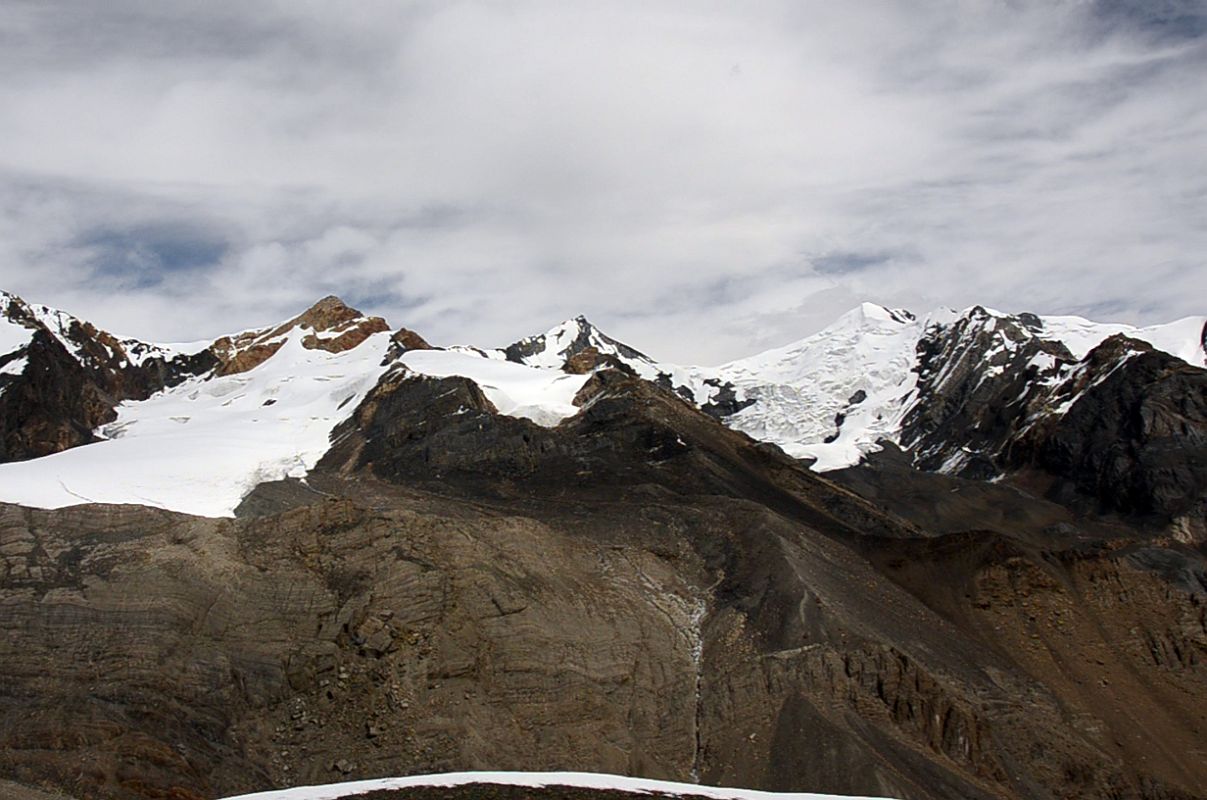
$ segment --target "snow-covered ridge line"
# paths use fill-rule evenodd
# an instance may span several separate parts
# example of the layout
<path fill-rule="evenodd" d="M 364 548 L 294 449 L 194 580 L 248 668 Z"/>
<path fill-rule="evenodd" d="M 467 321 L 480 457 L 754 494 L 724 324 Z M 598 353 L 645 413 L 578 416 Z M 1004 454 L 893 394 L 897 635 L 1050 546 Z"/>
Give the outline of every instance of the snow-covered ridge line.
<path fill-rule="evenodd" d="M 85 363 L 89 358 L 72 334 L 74 329 L 81 332 L 91 327 L 88 323 L 66 312 L 44 305 L 27 303 L 15 295 L 0 290 L 0 357 L 27 346 L 38 329 L 46 331 L 80 362 Z M 111 357 L 133 366 L 139 366 L 150 358 L 159 357 L 169 361 L 177 356 L 198 352 L 207 346 L 209 342 L 199 342 L 192 345 L 174 345 L 150 343 L 131 337 L 118 336 L 92 328 L 98 344 L 107 350 Z"/>
<path fill-rule="evenodd" d="M 155 345 L 112 336 L 70 315 L 0 292 L 0 399 L 28 367 L 25 353 L 36 329 L 48 332 L 82 363 L 90 359 L 136 367 L 144 359 L 210 350 L 219 365 L 145 399 L 120 404 L 116 421 L 96 431 L 104 441 L 24 462 L 0 464 L 0 501 L 50 508 L 87 502 L 137 503 L 208 516 L 228 516 L 259 482 L 305 475 L 328 449 L 330 432 L 349 415 L 388 370 L 404 367 L 415 376 L 463 377 L 476 383 L 499 412 L 552 427 L 582 410 L 572 403 L 592 369 L 620 365 L 671 390 L 755 439 L 774 443 L 794 457 L 814 459 L 813 469 L 823 471 L 854 465 L 883 441 L 901 442 L 911 408 L 926 408 L 927 396 L 957 369 L 972 369 L 974 385 L 998 379 L 1023 342 L 1056 342 L 1029 360 L 1047 382 L 1059 379 L 1058 361 L 1081 357 L 1106 338 L 1122 332 L 1199 366 L 1207 366 L 1202 340 L 1204 316 L 1146 328 L 1095 323 L 1076 317 L 1014 316 L 976 306 L 962 312 L 944 308 L 922 317 L 867 302 L 849 312 L 825 330 L 791 344 L 713 368 L 663 364 L 606 335 L 580 316 L 505 348 L 404 349 L 381 318 L 368 318 L 331 296 L 290 321 L 221 338 L 211 345 Z M 934 361 L 930 375 L 923 376 L 919 344 L 942 340 L 956 345 L 951 358 Z"/>
<path fill-rule="evenodd" d="M 857 464 L 863 456 L 878 449 L 880 441 L 898 442 L 904 420 L 919 399 L 920 343 L 937 341 L 957 330 L 965 330 L 970 348 L 976 336 L 990 336 L 997 345 L 979 354 L 985 361 L 965 366 L 978 370 L 981 381 L 1000 375 L 1004 367 L 993 359 L 1008 357 L 1023 341 L 1034 340 L 1061 345 L 1078 361 L 1109 337 L 1120 334 L 1136 339 L 1202 368 L 1207 366 L 1203 340 L 1207 317 L 1189 317 L 1166 324 L 1139 328 L 1123 324 L 1095 323 L 1076 316 L 1044 317 L 1028 314 L 1012 315 L 977 305 L 960 311 L 944 307 L 919 318 L 908 312 L 865 302 L 819 333 L 790 344 L 712 368 L 656 367 L 673 377 L 671 383 L 702 406 L 715 400 L 723 386 L 732 394 L 736 410 L 722 415 L 726 424 L 759 440 L 775 443 L 793 457 L 814 459 L 813 470 L 827 471 Z M 945 362 L 930 384 L 942 383 L 958 365 Z M 979 351 L 974 348 L 964 351 L 967 357 Z"/>
<path fill-rule="evenodd" d="M 277 326 L 254 329 L 215 340 L 217 366 L 139 400 L 127 400 L 116 407 L 117 418 L 94 431 L 100 441 L 26 461 L 0 463 L 0 500 L 40 508 L 57 508 L 85 503 L 138 504 L 203 516 L 232 516 L 245 496 L 262 482 L 305 477 L 330 447 L 330 435 L 337 425 L 347 419 L 388 370 L 404 367 L 412 376 L 464 377 L 475 382 L 499 412 L 551 426 L 578 412 L 572 401 L 589 376 L 532 367 L 455 350 L 412 350 L 395 355 L 385 321 L 366 317 L 328 297 L 302 315 Z M 22 354 L 38 328 L 50 319 L 65 346 L 84 323 L 63 313 L 43 314 L 18 299 L 6 299 L 0 311 L 0 383 L 19 379 L 27 364 Z M 115 358 L 114 337 L 94 338 Z M 166 348 L 141 344 L 141 354 L 166 353 Z M 15 302 L 17 323 L 2 315 Z M 352 333 L 360 333 L 344 347 L 331 347 Z M 67 349 L 82 364 L 86 355 Z"/>
<path fill-rule="evenodd" d="M 478 783 L 530 787 L 561 786 L 620 791 L 641 795 L 655 793 L 670 795 L 707 797 L 716 800 L 884 800 L 873 798 L 805 793 L 780 793 L 636 778 L 600 773 L 564 772 L 495 772 L 481 771 L 378 779 L 268 791 L 232 797 L 223 800 L 334 800 L 380 790 L 389 790 L 419 787 L 452 787 Z"/>

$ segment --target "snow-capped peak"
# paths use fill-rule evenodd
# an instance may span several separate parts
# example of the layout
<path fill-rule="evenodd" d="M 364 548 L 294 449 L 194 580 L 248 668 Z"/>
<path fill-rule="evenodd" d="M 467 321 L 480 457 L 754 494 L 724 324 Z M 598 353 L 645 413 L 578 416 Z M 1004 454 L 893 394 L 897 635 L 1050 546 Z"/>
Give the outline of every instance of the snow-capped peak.
<path fill-rule="evenodd" d="M 563 322 L 542 334 L 525 338 L 500 351 L 506 360 L 541 368 L 564 369 L 574 358 L 591 351 L 600 356 L 610 356 L 633 369 L 640 375 L 652 379 L 657 375 L 656 363 L 643 353 L 605 334 L 593 325 L 585 316 L 580 315 Z"/>
<path fill-rule="evenodd" d="M 0 290 L 0 361 L 8 361 L 0 371 L 9 374 L 18 374 L 16 367 L 18 352 L 27 347 L 37 332 L 42 331 L 56 341 L 80 364 L 92 366 L 139 366 L 151 358 L 159 357 L 168 360 L 180 355 L 180 351 L 172 346 L 148 343 L 134 338 L 116 336 L 65 312 L 48 306 L 28 303 L 16 295 Z"/>
<path fill-rule="evenodd" d="M 327 296 L 300 314 L 276 326 L 250 330 L 217 339 L 210 348 L 219 361 L 218 374 L 226 375 L 247 371 L 261 364 L 277 352 L 293 332 L 301 332 L 300 343 L 305 348 L 337 353 L 355 348 L 371 336 L 389 330 L 389 325 L 383 318 L 367 316 L 348 306 L 336 296 Z"/>
<path fill-rule="evenodd" d="M 658 371 L 675 374 L 675 386 L 706 408 L 723 388 L 730 397 L 728 412 L 718 413 L 727 424 L 758 439 L 775 443 L 795 457 L 815 459 L 814 468 L 821 471 L 854 465 L 883 440 L 899 442 L 907 417 L 929 391 L 972 374 L 973 383 L 1001 376 L 1018 357 L 1017 367 L 1052 367 L 1058 359 L 1080 359 L 1110 336 L 1123 333 L 1197 366 L 1207 366 L 1204 344 L 1207 317 L 1191 317 L 1168 324 L 1141 328 L 1119 324 L 1101 324 L 1075 317 L 1042 317 L 1030 314 L 1012 315 L 979 305 L 960 310 L 941 308 L 919 317 L 907 311 L 866 302 L 849 311 L 824 330 L 796 342 L 714 368 L 677 369 L 657 364 Z"/>

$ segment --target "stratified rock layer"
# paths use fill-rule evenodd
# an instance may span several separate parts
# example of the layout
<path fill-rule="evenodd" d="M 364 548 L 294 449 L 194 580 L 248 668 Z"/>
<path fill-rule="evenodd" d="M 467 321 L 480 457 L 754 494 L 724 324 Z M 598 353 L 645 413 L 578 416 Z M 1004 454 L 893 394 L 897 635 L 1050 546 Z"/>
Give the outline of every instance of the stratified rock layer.
<path fill-rule="evenodd" d="M 497 414 L 472 382 L 394 374 L 366 398 L 309 481 L 265 484 L 248 498 L 236 520 L 206 520 L 138 507 L 86 506 L 45 513 L 6 505 L 1 511 L 0 776 L 86 798 L 209 797 L 277 786 L 365 777 L 472 769 L 591 770 L 733 785 L 917 798 L 1206 797 L 1207 767 L 1195 756 L 1207 727 L 1207 586 L 1201 550 L 1118 523 L 1104 539 L 1093 521 L 1059 526 L 1060 508 L 1000 485 L 958 507 L 969 517 L 1011 491 L 1038 510 L 990 530 L 935 531 L 936 509 L 884 501 L 894 514 L 725 427 L 654 385 L 615 370 L 596 373 L 579 394 L 584 411 L 553 429 Z"/>

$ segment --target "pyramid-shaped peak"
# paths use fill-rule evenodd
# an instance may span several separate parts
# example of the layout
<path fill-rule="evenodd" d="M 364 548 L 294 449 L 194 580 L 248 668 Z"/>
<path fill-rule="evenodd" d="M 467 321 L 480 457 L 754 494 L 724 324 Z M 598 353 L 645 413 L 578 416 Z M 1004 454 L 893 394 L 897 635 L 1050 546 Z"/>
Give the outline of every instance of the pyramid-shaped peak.
<path fill-rule="evenodd" d="M 588 320 L 585 315 L 579 314 L 560 323 L 544 333 L 523 339 L 502 350 L 507 360 L 532 366 L 559 368 L 588 350 L 594 353 L 617 356 L 622 360 L 638 361 L 648 364 L 654 363 L 649 357 L 602 332 Z"/>
<path fill-rule="evenodd" d="M 568 335 L 573 337 L 594 332 L 599 333 L 598 329 L 582 314 L 564 320 L 543 333 L 527 337 L 524 341 L 551 340 L 555 342 Z"/>
<path fill-rule="evenodd" d="M 390 331 L 388 323 L 380 317 L 369 317 L 332 295 L 323 298 L 297 316 L 272 328 L 246 331 L 237 335 L 222 337 L 214 342 L 210 349 L 219 362 L 217 374 L 226 375 L 243 372 L 253 369 L 273 356 L 283 345 L 286 338 L 300 330 L 302 334 L 301 343 L 304 348 L 339 353 L 355 348 L 374 334 Z"/>
<path fill-rule="evenodd" d="M 337 296 L 329 295 L 319 300 L 287 324 L 291 327 L 298 326 L 305 326 L 317 331 L 327 331 L 335 329 L 352 321 L 365 318 L 364 314 L 358 310 L 349 306 Z"/>

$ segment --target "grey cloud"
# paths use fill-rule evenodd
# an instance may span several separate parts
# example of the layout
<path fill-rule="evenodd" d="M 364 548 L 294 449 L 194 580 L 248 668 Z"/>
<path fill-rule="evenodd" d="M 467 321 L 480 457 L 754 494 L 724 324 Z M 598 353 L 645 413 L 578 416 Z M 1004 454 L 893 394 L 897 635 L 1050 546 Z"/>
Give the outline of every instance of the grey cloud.
<path fill-rule="evenodd" d="M 840 251 L 818 256 L 812 259 L 813 268 L 817 273 L 825 275 L 841 275 L 863 271 L 872 267 L 885 264 L 893 259 L 893 255 L 889 253 L 875 253 L 852 251 Z"/>
<path fill-rule="evenodd" d="M 112 277 L 123 283 L 141 287 L 152 286 L 171 279 L 175 274 L 203 269 L 216 265 L 228 252 L 229 244 L 218 232 L 185 223 L 157 222 L 150 224 L 125 228 L 103 228 L 86 231 L 72 242 L 70 246 L 89 252 L 88 261 L 99 277 Z"/>
<path fill-rule="evenodd" d="M 1158 39 L 1167 40 L 1193 39 L 1207 36 L 1207 7 L 1199 0 L 1099 0 L 1091 4 L 1092 14 L 1104 33 L 1113 33 L 1122 30 L 1133 29 Z"/>
<path fill-rule="evenodd" d="M 1207 88 L 1201 80 L 1207 49 L 1198 2 L 983 0 L 713 3 L 546 0 L 357 3 L 355 11 L 325 3 L 11 3 L 0 21 L 0 104 L 9 112 L 0 118 L 0 286 L 63 306 L 124 332 L 165 339 L 212 335 L 281 318 L 332 291 L 442 343 L 502 344 L 578 313 L 658 357 L 701 362 L 724 360 L 809 334 L 862 299 L 915 308 L 976 303 L 1043 313 L 1089 312 L 1138 323 L 1198 313 L 1207 241 Z"/>

